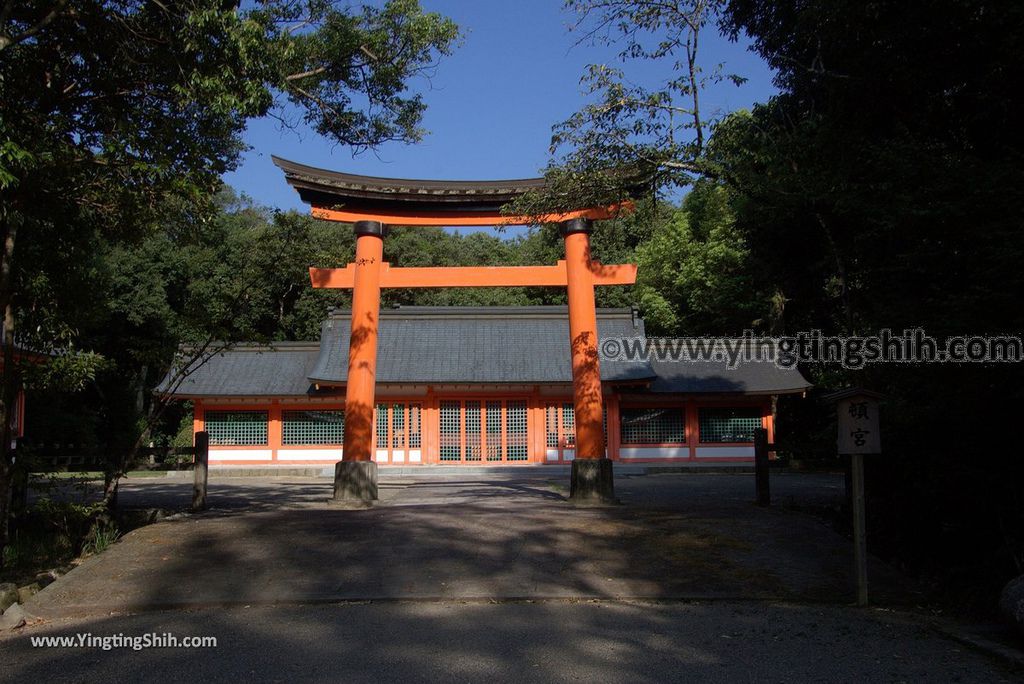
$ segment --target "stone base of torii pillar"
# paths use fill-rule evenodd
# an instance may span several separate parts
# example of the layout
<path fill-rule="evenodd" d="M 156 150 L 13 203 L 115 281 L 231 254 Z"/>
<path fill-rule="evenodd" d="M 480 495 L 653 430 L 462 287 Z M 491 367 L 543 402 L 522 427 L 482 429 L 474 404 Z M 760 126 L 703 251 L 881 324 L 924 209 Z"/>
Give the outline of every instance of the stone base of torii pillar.
<path fill-rule="evenodd" d="M 348 508 L 362 508 L 369 507 L 378 497 L 378 467 L 376 462 L 370 461 L 343 461 L 336 463 L 335 472 L 334 488 L 332 504 Z"/>
<path fill-rule="evenodd" d="M 607 458 L 582 458 L 573 460 L 571 468 L 570 499 L 573 503 L 585 505 L 594 505 L 615 504 L 619 503 L 614 494 L 613 462 Z"/>

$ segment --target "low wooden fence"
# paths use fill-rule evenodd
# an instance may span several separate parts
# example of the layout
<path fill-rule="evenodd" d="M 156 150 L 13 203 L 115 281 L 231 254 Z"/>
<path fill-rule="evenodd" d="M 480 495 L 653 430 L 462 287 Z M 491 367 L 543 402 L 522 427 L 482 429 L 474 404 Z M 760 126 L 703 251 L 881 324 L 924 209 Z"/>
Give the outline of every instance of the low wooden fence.
<path fill-rule="evenodd" d="M 19 444 L 14 453 L 15 463 L 20 462 L 32 472 L 66 472 L 103 470 L 113 456 L 111 452 L 102 449 L 86 448 L 69 443 L 53 443 L 51 444 Z M 192 470 L 195 450 L 193 447 L 144 447 L 139 449 L 133 462 L 128 466 L 132 470 Z"/>

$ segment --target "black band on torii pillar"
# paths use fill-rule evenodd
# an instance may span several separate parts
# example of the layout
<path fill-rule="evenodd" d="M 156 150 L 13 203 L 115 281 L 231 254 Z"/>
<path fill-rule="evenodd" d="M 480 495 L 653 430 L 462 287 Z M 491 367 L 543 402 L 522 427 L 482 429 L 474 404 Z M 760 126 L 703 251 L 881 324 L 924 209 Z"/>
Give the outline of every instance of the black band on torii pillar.
<path fill-rule="evenodd" d="M 586 218 L 574 218 L 560 223 L 560 232 L 563 237 L 569 234 L 578 233 L 591 233 L 593 228 L 593 220 Z"/>
<path fill-rule="evenodd" d="M 368 220 L 362 220 L 354 223 L 353 226 L 354 233 L 358 236 L 365 235 L 373 235 L 382 238 L 386 237 L 388 230 L 386 225 L 378 221 Z"/>

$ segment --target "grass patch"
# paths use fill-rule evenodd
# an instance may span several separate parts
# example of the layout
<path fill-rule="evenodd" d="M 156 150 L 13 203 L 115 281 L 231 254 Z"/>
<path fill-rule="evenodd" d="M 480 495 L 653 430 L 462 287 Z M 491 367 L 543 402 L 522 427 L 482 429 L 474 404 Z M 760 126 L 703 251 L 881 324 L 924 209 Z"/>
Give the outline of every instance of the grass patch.
<path fill-rule="evenodd" d="M 59 501 L 43 498 L 13 520 L 10 541 L 3 551 L 4 566 L 0 580 L 18 582 L 34 578 L 37 573 L 69 565 L 82 554 L 99 553 L 106 549 L 119 538 L 120 533 L 112 523 L 93 526 L 100 511 L 97 504 L 83 504 Z"/>
<path fill-rule="evenodd" d="M 104 481 L 104 473 L 97 471 L 59 471 L 55 472 L 40 472 L 32 473 L 32 477 L 38 480 L 43 479 L 90 481 Z M 168 472 L 176 472 L 178 471 L 156 470 L 134 470 L 128 472 L 125 477 L 130 478 L 155 478 L 166 477 Z"/>
<path fill-rule="evenodd" d="M 56 480 L 103 481 L 105 475 L 101 472 L 95 471 L 58 471 L 56 472 L 42 472 L 32 473 L 32 477 L 36 479 L 52 479 Z"/>
<path fill-rule="evenodd" d="M 569 491 L 569 487 L 564 484 L 560 482 L 553 481 L 549 481 L 546 483 L 546 487 L 553 492 L 561 494 L 568 495 Z"/>
<path fill-rule="evenodd" d="M 16 530 L 3 552 L 4 562 L 3 579 L 19 582 L 23 579 L 52 568 L 70 563 L 76 555 L 74 546 L 68 537 L 50 532 L 35 530 Z"/>
<path fill-rule="evenodd" d="M 83 553 L 88 554 L 96 554 L 101 553 L 111 546 L 121 536 L 119 531 L 114 527 L 107 527 L 96 530 L 92 538 L 85 542 L 83 546 Z"/>

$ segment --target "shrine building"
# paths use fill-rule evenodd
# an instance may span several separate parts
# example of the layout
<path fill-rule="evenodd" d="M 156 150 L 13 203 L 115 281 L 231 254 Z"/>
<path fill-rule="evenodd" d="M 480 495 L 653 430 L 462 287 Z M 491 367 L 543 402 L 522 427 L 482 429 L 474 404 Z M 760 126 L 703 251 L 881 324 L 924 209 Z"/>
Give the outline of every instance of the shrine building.
<path fill-rule="evenodd" d="M 402 307 L 380 311 L 372 455 L 379 465 L 459 464 L 470 465 L 566 464 L 575 457 L 574 413 L 567 310 L 563 305 L 521 307 Z M 345 423 L 344 405 L 351 313 L 338 309 L 324 321 L 320 341 L 238 346 L 212 357 L 185 379 L 172 396 L 194 401 L 195 430 L 209 433 L 211 465 L 330 465 L 342 459 Z M 765 427 L 774 442 L 773 396 L 802 392 L 809 386 L 798 371 L 781 369 L 770 362 L 747 362 L 732 370 L 717 361 L 629 362 L 600 359 L 606 457 L 628 463 L 724 463 L 753 461 L 753 428 Z M 597 309 L 599 340 L 636 340 L 645 336 L 643 320 L 627 309 Z"/>

